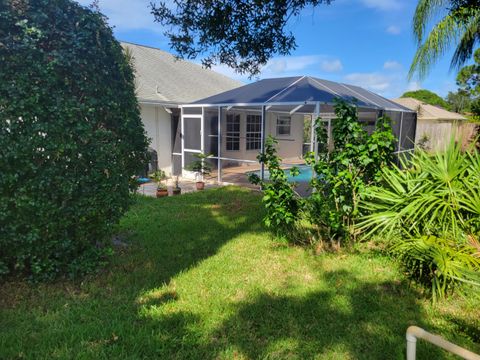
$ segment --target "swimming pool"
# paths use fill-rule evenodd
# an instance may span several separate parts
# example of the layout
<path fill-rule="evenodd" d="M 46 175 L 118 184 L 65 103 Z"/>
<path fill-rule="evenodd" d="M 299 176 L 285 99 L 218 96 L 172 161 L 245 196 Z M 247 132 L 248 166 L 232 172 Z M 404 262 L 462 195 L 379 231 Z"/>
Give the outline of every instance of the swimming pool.
<path fill-rule="evenodd" d="M 303 182 L 305 183 L 310 181 L 312 177 L 312 170 L 310 166 L 303 164 L 295 166 L 299 169 L 300 172 L 299 175 L 294 177 L 290 175 L 290 168 L 285 169 L 287 176 L 289 182 Z M 265 179 L 268 180 L 269 178 L 269 171 L 265 169 Z M 253 173 L 259 176 L 260 176 L 260 171 L 255 171 L 251 173 Z"/>

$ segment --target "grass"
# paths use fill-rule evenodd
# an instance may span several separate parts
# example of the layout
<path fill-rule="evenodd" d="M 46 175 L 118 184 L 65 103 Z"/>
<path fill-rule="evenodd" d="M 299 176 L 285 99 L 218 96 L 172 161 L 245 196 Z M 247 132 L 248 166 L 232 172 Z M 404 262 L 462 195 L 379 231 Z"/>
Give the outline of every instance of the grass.
<path fill-rule="evenodd" d="M 77 283 L 67 282 L 34 286 L 13 280 L 2 285 L 0 291 L 0 359 L 153 359 L 404 359 L 405 329 L 414 323 L 475 351 L 480 352 L 480 302 L 477 298 L 454 298 L 435 308 L 404 281 L 402 274 L 391 260 L 373 252 L 315 255 L 308 249 L 287 246 L 272 239 L 261 225 L 262 212 L 258 194 L 234 187 L 227 187 L 183 196 L 158 199 L 141 197 L 121 223 L 119 230 L 128 246 L 120 248 L 107 270 Z M 420 341 L 418 348 L 418 359 L 448 359 L 452 357 Z"/>

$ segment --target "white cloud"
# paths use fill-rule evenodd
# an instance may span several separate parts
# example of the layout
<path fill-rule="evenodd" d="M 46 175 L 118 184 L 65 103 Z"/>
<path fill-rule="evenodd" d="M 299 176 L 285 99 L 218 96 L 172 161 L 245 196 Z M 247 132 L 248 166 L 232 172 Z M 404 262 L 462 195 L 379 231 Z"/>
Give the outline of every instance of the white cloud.
<path fill-rule="evenodd" d="M 310 55 L 306 56 L 298 56 L 280 57 L 274 58 L 268 62 L 266 66 L 264 67 L 264 71 L 269 72 L 274 74 L 278 74 L 297 71 L 303 70 L 311 66 L 316 64 L 320 61 L 322 57 L 317 55 Z"/>
<path fill-rule="evenodd" d="M 390 26 L 386 28 L 386 32 L 392 35 L 398 35 L 402 32 L 401 31 L 400 27 L 393 25 Z"/>
<path fill-rule="evenodd" d="M 402 8 L 402 2 L 399 0 L 361 0 L 362 3 L 366 6 L 370 8 L 372 8 L 384 11 L 397 10 L 401 8 Z"/>
<path fill-rule="evenodd" d="M 343 66 L 340 60 L 324 55 L 306 55 L 304 56 L 292 56 L 276 57 L 267 62 L 267 64 L 261 68 L 261 74 L 256 78 L 267 78 L 285 76 L 314 75 L 319 76 L 319 70 L 324 72 L 331 73 L 342 71 Z M 231 78 L 245 82 L 249 82 L 256 79 L 249 79 L 248 75 L 236 73 L 234 70 L 225 65 L 214 65 L 211 69 Z"/>
<path fill-rule="evenodd" d="M 403 66 L 399 62 L 391 60 L 392 61 L 388 60 L 390 61 L 386 61 L 383 66 L 383 69 L 388 70 L 399 70 L 403 69 Z"/>
<path fill-rule="evenodd" d="M 407 86 L 406 91 L 414 91 L 419 90 L 423 87 L 421 87 L 421 83 L 417 81 L 411 81 L 413 82 L 409 82 Z"/>
<path fill-rule="evenodd" d="M 232 79 L 234 79 L 243 82 L 249 82 L 257 80 L 255 79 L 249 79 L 248 75 L 242 74 L 237 73 L 235 70 L 223 64 L 219 65 L 212 65 L 211 70 L 224 75 Z"/>
<path fill-rule="evenodd" d="M 160 24 L 154 22 L 154 18 L 151 12 L 150 6 L 151 0 L 99 0 L 99 7 L 101 12 L 109 18 L 108 22 L 118 30 L 124 31 L 128 30 L 147 29 L 156 32 L 164 32 Z M 82 5 L 87 6 L 91 4 L 94 0 L 76 0 Z"/>
<path fill-rule="evenodd" d="M 392 85 L 392 79 L 389 77 L 380 73 L 372 72 L 374 73 L 352 73 L 345 76 L 345 80 L 351 84 L 360 86 L 366 88 L 375 92 L 384 92 L 389 89 Z"/>
<path fill-rule="evenodd" d="M 331 73 L 332 72 L 338 72 L 342 70 L 343 68 L 343 66 L 340 60 L 338 59 L 334 59 L 332 60 L 324 60 L 321 62 L 320 67 L 323 71 Z"/>

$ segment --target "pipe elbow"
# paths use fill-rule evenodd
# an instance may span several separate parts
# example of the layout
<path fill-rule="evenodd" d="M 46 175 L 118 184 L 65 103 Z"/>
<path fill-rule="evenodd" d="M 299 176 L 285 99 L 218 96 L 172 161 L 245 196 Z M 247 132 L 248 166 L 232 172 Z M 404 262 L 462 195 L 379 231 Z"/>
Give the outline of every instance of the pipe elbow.
<path fill-rule="evenodd" d="M 407 341 L 412 342 L 416 342 L 417 340 L 417 338 L 423 338 L 426 332 L 425 330 L 417 326 L 409 326 L 406 332 L 406 337 Z"/>

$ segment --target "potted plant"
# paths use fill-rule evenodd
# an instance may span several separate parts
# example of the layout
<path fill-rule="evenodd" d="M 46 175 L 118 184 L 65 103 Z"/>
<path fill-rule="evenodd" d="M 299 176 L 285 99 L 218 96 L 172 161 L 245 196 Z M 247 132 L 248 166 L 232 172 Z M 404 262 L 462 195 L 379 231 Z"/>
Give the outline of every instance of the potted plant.
<path fill-rule="evenodd" d="M 156 195 L 157 198 L 168 196 L 168 191 L 166 185 L 162 183 L 167 179 L 165 172 L 162 170 L 157 170 L 153 172 L 149 175 L 149 176 L 152 180 L 156 182 L 157 186 Z"/>
<path fill-rule="evenodd" d="M 175 195 L 180 195 L 181 193 L 181 188 L 179 186 L 179 179 L 177 175 L 175 178 L 174 185 L 174 186 L 172 190 L 172 194 Z"/>
<path fill-rule="evenodd" d="M 203 190 L 205 185 L 204 178 L 207 175 L 211 174 L 211 169 L 210 165 L 205 161 L 209 156 L 202 153 L 194 155 L 197 159 L 188 165 L 186 169 L 195 172 L 196 184 L 196 190 Z"/>

